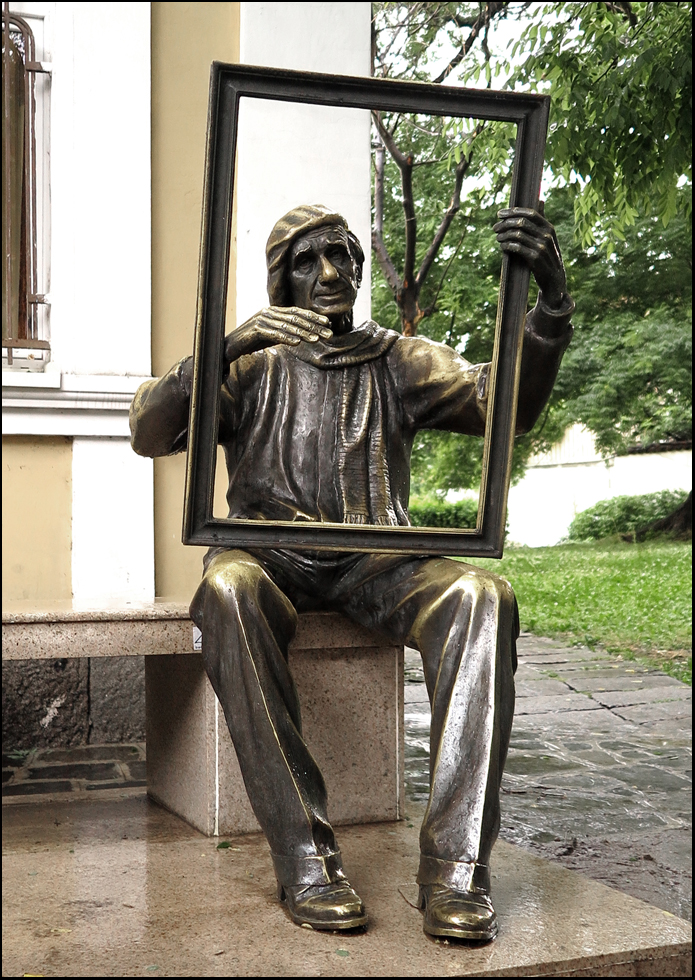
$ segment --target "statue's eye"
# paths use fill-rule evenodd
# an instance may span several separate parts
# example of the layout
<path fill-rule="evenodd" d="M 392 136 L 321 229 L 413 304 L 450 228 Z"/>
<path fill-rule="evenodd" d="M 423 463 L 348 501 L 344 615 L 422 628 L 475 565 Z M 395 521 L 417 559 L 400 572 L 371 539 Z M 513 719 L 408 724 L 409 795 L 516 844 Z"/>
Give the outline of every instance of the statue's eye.
<path fill-rule="evenodd" d="M 326 254 L 328 259 L 335 264 L 344 264 L 349 261 L 347 250 L 340 246 L 336 246 L 327 250 Z"/>
<path fill-rule="evenodd" d="M 314 263 L 313 256 L 309 253 L 304 253 L 296 258 L 294 262 L 294 268 L 296 271 L 305 272 L 309 271 L 312 267 Z"/>

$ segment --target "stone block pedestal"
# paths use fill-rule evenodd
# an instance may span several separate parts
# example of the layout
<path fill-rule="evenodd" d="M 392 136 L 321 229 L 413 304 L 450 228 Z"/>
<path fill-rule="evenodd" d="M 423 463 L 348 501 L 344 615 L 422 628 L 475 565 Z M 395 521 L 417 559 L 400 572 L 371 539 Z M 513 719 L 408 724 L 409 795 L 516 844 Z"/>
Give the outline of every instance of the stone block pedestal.
<path fill-rule="evenodd" d="M 326 780 L 330 820 L 336 825 L 400 819 L 404 796 L 403 741 L 403 648 L 386 644 L 383 638 L 333 613 L 313 613 L 300 616 L 298 631 L 290 650 L 290 665 L 300 696 L 304 737 Z M 206 676 L 200 654 L 146 656 L 147 756 L 148 792 L 152 798 L 209 836 L 247 833 L 259 830 L 247 797 L 222 709 Z"/>

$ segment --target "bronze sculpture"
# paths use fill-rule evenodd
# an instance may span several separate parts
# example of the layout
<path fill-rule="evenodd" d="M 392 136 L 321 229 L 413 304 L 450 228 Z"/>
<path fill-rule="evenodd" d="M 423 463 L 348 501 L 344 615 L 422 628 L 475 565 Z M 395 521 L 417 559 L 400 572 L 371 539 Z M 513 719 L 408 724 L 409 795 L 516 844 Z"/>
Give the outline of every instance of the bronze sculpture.
<path fill-rule="evenodd" d="M 286 657 L 300 611 L 330 609 L 420 650 L 432 708 L 430 800 L 421 830 L 420 897 L 426 934 L 487 942 L 498 932 L 490 895 L 489 856 L 499 828 L 499 789 L 512 723 L 518 615 L 510 584 L 490 573 L 450 559 L 389 555 L 212 548 L 206 555 L 204 577 L 191 605 L 191 616 L 203 632 L 203 655 L 209 678 L 222 704 L 253 809 L 270 844 L 280 896 L 294 921 L 320 929 L 353 929 L 367 924 L 365 908 L 344 874 L 340 853 L 326 813 L 325 782 L 301 736 L 300 708 Z M 418 428 L 439 428 L 479 435 L 484 433 L 489 365 L 471 366 L 450 348 L 419 337 L 407 338 L 370 322 L 355 328 L 351 312 L 361 277 L 363 251 L 341 216 L 321 206 L 300 206 L 277 222 L 267 243 L 269 305 L 226 337 L 219 433 L 228 466 L 230 518 L 407 525 L 409 453 Z M 502 249 L 523 258 L 532 270 L 542 292 L 526 320 L 517 430 L 528 431 L 545 405 L 571 334 L 571 304 L 555 232 L 539 211 L 518 208 L 502 211 L 495 230 Z M 132 446 L 144 456 L 167 455 L 185 450 L 192 375 L 191 358 L 186 358 L 162 378 L 141 386 L 131 408 Z"/>

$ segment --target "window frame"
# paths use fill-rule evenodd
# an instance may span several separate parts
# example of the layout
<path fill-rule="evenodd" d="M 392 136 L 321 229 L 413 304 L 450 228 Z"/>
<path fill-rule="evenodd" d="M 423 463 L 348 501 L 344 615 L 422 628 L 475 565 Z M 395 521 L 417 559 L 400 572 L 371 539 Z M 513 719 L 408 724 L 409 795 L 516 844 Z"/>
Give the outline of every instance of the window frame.
<path fill-rule="evenodd" d="M 2 338 L 3 355 L 9 368 L 29 366 L 39 368 L 45 367 L 45 361 L 27 365 L 27 360 L 33 358 L 32 351 L 49 353 L 50 343 L 47 337 L 47 317 L 49 305 L 47 291 L 40 292 L 41 285 L 47 281 L 45 237 L 47 216 L 43 213 L 47 178 L 47 155 L 43 146 L 48 114 L 44 105 L 44 92 L 37 99 L 36 86 L 36 75 L 51 75 L 51 67 L 37 57 L 37 42 L 29 20 L 40 20 L 45 31 L 45 16 L 31 12 L 11 10 L 9 2 L 2 2 L 2 31 L 14 29 L 22 34 L 25 50 L 24 59 L 25 116 L 24 129 L 24 206 L 26 217 L 25 249 L 26 275 L 26 336 L 20 336 L 22 327 L 18 325 L 18 336 L 13 336 L 8 326 L 8 336 Z M 10 282 L 12 258 L 7 238 L 11 233 L 9 220 L 3 232 L 6 247 L 7 281 Z M 10 153 L 10 139 L 3 139 L 3 153 L 6 159 L 6 184 L 11 182 Z M 9 93 L 9 73 L 4 71 L 2 85 L 7 99 Z M 11 287 L 3 299 L 9 306 L 7 320 L 11 323 Z M 27 356 L 16 358 L 15 351 L 29 352 Z M 41 125 L 40 141 L 36 139 L 40 121 Z M 11 198 L 8 189 L 7 202 L 8 211 Z"/>

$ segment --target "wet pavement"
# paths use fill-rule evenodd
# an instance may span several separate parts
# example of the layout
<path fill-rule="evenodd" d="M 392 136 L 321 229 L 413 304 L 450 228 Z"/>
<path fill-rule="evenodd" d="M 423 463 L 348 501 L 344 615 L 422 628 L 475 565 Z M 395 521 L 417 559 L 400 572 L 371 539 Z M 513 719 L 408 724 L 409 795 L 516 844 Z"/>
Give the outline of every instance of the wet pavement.
<path fill-rule="evenodd" d="M 692 918 L 691 688 L 658 671 L 588 650 L 530 636 L 520 637 L 515 720 L 503 786 L 501 838 L 684 918 Z M 3 757 L 3 799 L 5 803 L 52 798 L 116 798 L 144 793 L 145 786 L 145 746 L 137 744 L 40 750 Z M 430 711 L 418 653 L 406 650 L 405 726 L 406 730 L 406 792 L 414 813 L 420 810 L 428 795 Z"/>
<path fill-rule="evenodd" d="M 684 918 L 692 918 L 692 849 L 691 688 L 675 679 L 637 663 L 527 635 L 520 638 L 515 719 L 502 789 L 502 839 L 519 845 Z M 426 801 L 428 789 L 429 706 L 418 652 L 406 650 L 405 726 L 406 730 L 406 792 L 411 800 Z"/>

